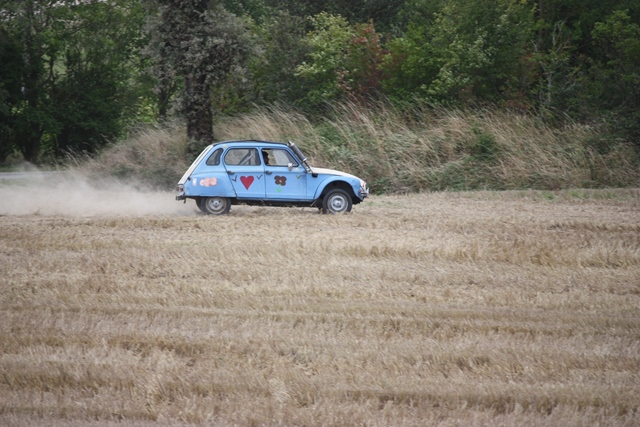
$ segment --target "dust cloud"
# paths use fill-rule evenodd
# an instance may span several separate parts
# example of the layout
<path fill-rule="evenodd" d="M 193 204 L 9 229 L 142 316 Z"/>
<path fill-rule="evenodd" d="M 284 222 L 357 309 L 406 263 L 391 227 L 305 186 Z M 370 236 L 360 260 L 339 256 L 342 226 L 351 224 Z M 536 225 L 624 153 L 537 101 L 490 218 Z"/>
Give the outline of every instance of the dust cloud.
<path fill-rule="evenodd" d="M 153 192 L 136 189 L 133 185 L 115 181 L 107 182 L 91 183 L 80 172 L 68 171 L 44 172 L 34 168 L 17 172 L 0 173 L 0 215 L 7 216 L 39 215 L 46 216 L 98 217 L 103 216 L 182 216 L 197 215 L 194 202 L 185 204 L 175 200 L 175 192 Z"/>

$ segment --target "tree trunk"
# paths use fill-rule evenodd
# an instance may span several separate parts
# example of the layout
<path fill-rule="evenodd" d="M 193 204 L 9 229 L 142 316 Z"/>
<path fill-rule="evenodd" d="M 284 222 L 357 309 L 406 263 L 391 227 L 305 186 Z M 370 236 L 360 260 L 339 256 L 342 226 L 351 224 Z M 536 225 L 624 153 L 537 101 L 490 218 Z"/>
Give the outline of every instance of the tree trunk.
<path fill-rule="evenodd" d="M 214 142 L 213 127 L 213 114 L 211 106 L 211 89 L 206 82 L 206 76 L 202 74 L 186 76 L 185 81 L 185 107 L 187 118 L 187 128 L 188 154 L 192 155 L 196 155 L 206 146 Z"/>

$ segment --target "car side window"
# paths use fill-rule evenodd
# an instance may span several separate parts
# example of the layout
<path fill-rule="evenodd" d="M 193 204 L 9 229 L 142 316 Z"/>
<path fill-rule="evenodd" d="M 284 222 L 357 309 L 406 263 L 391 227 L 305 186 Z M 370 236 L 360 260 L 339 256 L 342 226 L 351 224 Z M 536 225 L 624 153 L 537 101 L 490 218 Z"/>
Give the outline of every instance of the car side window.
<path fill-rule="evenodd" d="M 220 164 L 220 160 L 223 149 L 217 149 L 210 155 L 206 162 L 206 165 L 211 166 L 216 166 Z"/>
<path fill-rule="evenodd" d="M 299 166 L 298 162 L 287 150 L 281 149 L 262 149 L 263 155 L 266 153 L 269 159 L 269 166 L 287 167 L 291 163 L 293 167 Z"/>
<path fill-rule="evenodd" d="M 225 154 L 224 160 L 227 165 L 238 166 L 242 165 L 257 166 L 261 164 L 258 155 L 258 150 L 254 148 L 239 148 L 235 149 L 231 149 Z"/>

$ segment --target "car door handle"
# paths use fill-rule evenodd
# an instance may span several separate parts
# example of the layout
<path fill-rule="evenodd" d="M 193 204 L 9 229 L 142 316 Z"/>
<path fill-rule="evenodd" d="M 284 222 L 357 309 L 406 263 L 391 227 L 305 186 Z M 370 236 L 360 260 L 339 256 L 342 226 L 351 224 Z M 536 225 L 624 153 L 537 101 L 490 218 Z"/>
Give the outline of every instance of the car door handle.
<path fill-rule="evenodd" d="M 270 175 L 274 172 L 268 170 L 264 172 L 266 173 L 264 174 Z"/>
<path fill-rule="evenodd" d="M 235 172 L 231 171 L 227 171 L 228 174 L 231 175 L 235 174 Z"/>

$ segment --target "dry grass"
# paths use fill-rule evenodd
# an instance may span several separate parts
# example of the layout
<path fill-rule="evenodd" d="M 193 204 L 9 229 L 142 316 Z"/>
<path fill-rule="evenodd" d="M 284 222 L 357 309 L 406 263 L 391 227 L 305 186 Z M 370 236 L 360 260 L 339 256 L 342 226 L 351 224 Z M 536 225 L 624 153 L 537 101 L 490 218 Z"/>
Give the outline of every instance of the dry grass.
<path fill-rule="evenodd" d="M 92 186 L 99 186 L 104 182 L 111 183 L 114 179 L 127 182 L 139 189 L 154 189 L 164 191 L 173 190 L 177 182 L 193 159 L 187 159 L 187 143 L 185 130 L 181 126 L 174 125 L 163 128 L 148 127 L 139 129 L 127 139 L 108 147 L 95 157 L 78 157 L 70 159 L 73 164 L 75 172 L 90 177 Z"/>
<path fill-rule="evenodd" d="M 261 110 L 219 123 L 215 134 L 221 139 L 248 138 L 296 141 L 314 164 L 348 171 L 366 179 L 376 193 L 399 193 L 434 190 L 496 189 L 500 190 L 529 189 L 553 190 L 571 188 L 637 187 L 640 182 L 640 159 L 632 144 L 607 141 L 605 130 L 575 123 L 557 127 L 549 126 L 535 117 L 490 110 L 467 111 L 422 109 L 417 105 L 414 110 L 401 111 L 384 104 L 368 109 L 352 104 L 334 105 L 330 118 L 314 123 L 302 115 L 273 108 Z"/>
<path fill-rule="evenodd" d="M 602 190 L 446 193 L 375 197 L 343 216 L 323 216 L 315 210 L 235 207 L 226 218 L 197 215 L 194 204 L 180 205 L 162 215 L 42 214 L 0 215 L 0 425 L 168 425 L 183 424 L 258 425 L 531 426 L 638 425 L 640 417 L 640 196 L 639 190 Z"/>
<path fill-rule="evenodd" d="M 314 165 L 347 171 L 365 179 L 375 194 L 405 193 L 438 190 L 493 190 L 637 187 L 640 183 L 640 156 L 632 144 L 609 140 L 605 130 L 575 123 L 556 127 L 549 126 L 535 117 L 490 110 L 467 111 L 422 109 L 400 110 L 384 104 L 368 109 L 352 104 L 336 104 L 327 117 L 311 119 L 297 112 L 265 107 L 237 117 L 224 117 L 215 125 L 214 134 L 218 140 L 255 139 L 296 142 Z M 95 183 L 114 178 L 128 181 L 137 188 L 150 188 L 162 191 L 172 190 L 192 160 L 187 154 L 188 149 L 184 128 L 175 127 L 139 129 L 130 138 L 109 147 L 94 158 L 73 159 L 76 169 L 91 177 Z"/>

